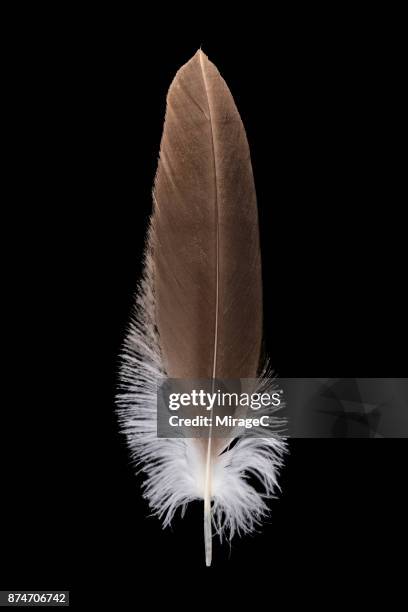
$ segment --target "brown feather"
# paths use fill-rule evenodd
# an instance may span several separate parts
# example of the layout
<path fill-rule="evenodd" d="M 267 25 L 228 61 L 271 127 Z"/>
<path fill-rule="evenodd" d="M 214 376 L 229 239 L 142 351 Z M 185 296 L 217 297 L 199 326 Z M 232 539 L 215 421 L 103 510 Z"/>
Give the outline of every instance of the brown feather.
<path fill-rule="evenodd" d="M 232 379 L 256 376 L 259 364 L 262 330 L 262 294 L 261 265 L 256 198 L 249 150 L 244 128 L 228 87 L 216 68 L 200 49 L 192 59 L 179 70 L 168 92 L 167 107 L 158 168 L 154 189 L 154 212 L 152 220 L 152 239 L 157 323 L 163 359 L 167 375 L 173 378 L 207 379 L 214 378 Z"/>
<path fill-rule="evenodd" d="M 187 501 L 199 498 L 204 500 L 204 540 L 206 565 L 212 565 L 212 523 L 220 535 L 229 529 L 231 538 L 234 532 L 251 532 L 268 510 L 263 498 L 271 496 L 276 484 L 276 470 L 280 466 L 284 445 L 283 441 L 252 438 L 242 441 L 222 452 L 231 441 L 235 431 L 226 432 L 226 439 L 218 438 L 211 425 L 196 439 L 175 440 L 157 438 L 154 434 L 157 423 L 156 383 L 164 374 L 179 381 L 188 391 L 190 380 L 206 379 L 213 392 L 219 379 L 254 378 L 258 375 L 262 334 L 262 296 L 261 263 L 256 198 L 248 145 L 244 128 L 230 92 L 216 68 L 200 50 L 192 59 L 179 70 L 168 92 L 166 115 L 154 191 L 154 206 L 147 250 L 145 275 L 137 300 L 137 315 L 125 346 L 122 379 L 130 386 L 120 401 L 126 411 L 126 428 L 135 454 L 143 464 L 147 475 L 146 494 L 153 509 L 169 524 L 177 507 L 185 508 Z M 258 492 L 247 483 L 247 476 L 258 474 L 264 493 Z"/>

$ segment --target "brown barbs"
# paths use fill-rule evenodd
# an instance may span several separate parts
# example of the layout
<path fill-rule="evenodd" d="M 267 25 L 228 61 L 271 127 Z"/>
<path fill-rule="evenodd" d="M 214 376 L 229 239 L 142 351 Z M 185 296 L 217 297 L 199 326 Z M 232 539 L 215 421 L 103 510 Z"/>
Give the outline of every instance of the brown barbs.
<path fill-rule="evenodd" d="M 200 49 L 192 59 L 178 71 L 168 92 L 166 116 L 161 144 L 160 158 L 154 188 L 154 210 L 152 221 L 153 274 L 156 303 L 156 318 L 166 375 L 175 378 L 213 378 L 234 379 L 256 376 L 259 364 L 262 330 L 262 294 L 261 265 L 256 197 L 249 150 L 244 128 L 228 87 L 216 68 Z"/>

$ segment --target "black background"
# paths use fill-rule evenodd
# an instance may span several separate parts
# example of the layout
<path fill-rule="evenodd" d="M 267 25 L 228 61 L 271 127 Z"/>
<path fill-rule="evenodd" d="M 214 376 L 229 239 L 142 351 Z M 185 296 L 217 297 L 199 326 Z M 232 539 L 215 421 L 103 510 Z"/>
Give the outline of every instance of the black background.
<path fill-rule="evenodd" d="M 385 377 L 406 375 L 406 308 L 404 266 L 406 194 L 403 188 L 402 121 L 403 98 L 402 43 L 396 19 L 327 17 L 322 26 L 312 16 L 272 20 L 265 35 L 257 29 L 262 17 L 233 32 L 230 40 L 207 30 L 164 36 L 154 29 L 142 36 L 143 24 L 118 15 L 100 13 L 87 17 L 26 14 L 9 23 L 11 34 L 5 57 L 9 110 L 5 119 L 11 135 L 5 168 L 10 184 L 3 264 L 10 310 L 3 323 L 11 338 L 5 370 L 1 521 L 1 589 L 71 589 L 72 606 L 120 597 L 131 603 L 150 576 L 156 581 L 153 603 L 160 593 L 178 599 L 177 580 L 190 580 L 195 590 L 211 576 L 211 586 L 223 584 L 227 592 L 240 575 L 253 584 L 261 575 L 271 593 L 282 591 L 290 601 L 293 586 L 306 579 L 305 593 L 316 594 L 323 584 L 341 593 L 356 585 L 368 589 L 382 584 L 386 570 L 392 568 L 396 582 L 400 563 L 393 561 L 406 544 L 406 445 L 404 440 L 291 440 L 289 458 L 281 476 L 282 494 L 272 505 L 272 519 L 258 534 L 215 549 L 213 568 L 206 570 L 203 557 L 201 504 L 192 504 L 185 519 L 166 532 L 148 512 L 115 419 L 113 402 L 120 345 L 123 339 L 139 274 L 168 87 L 177 69 L 201 46 L 228 82 L 247 131 L 258 195 L 263 261 L 266 342 L 275 370 L 282 376 Z"/>

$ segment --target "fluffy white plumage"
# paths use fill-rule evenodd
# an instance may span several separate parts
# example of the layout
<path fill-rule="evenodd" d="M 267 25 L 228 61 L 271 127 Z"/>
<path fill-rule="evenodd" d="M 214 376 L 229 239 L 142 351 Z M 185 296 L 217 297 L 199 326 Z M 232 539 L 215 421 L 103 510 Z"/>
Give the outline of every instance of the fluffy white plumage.
<path fill-rule="evenodd" d="M 133 461 L 145 473 L 144 492 L 152 510 L 162 521 L 164 527 L 170 525 L 179 507 L 183 516 L 187 505 L 192 500 L 204 498 L 205 467 L 195 439 L 181 438 L 167 439 L 157 438 L 157 382 L 167 375 L 163 367 L 155 321 L 155 305 L 152 257 L 148 246 L 145 261 L 145 273 L 139 287 L 134 314 L 122 353 L 122 364 L 120 373 L 121 391 L 117 399 L 118 413 L 122 431 L 126 434 Z M 272 438 L 244 437 L 239 439 L 214 460 L 212 466 L 212 520 L 214 529 L 221 539 L 225 536 L 230 540 L 235 534 L 252 533 L 269 512 L 268 499 L 274 497 L 278 487 L 277 478 L 286 447 L 285 440 L 278 435 Z M 276 417 L 276 426 L 282 425 L 282 421 Z"/>

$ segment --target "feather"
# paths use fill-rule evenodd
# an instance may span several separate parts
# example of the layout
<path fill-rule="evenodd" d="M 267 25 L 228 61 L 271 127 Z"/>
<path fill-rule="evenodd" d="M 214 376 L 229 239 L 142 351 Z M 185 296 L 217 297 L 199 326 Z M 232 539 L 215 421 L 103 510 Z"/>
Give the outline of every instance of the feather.
<path fill-rule="evenodd" d="M 160 439 L 156 432 L 156 386 L 161 377 L 184 379 L 228 379 L 255 378 L 262 368 L 262 277 L 256 197 L 249 150 L 244 127 L 225 81 L 200 49 L 177 73 L 168 92 L 166 114 L 153 193 L 154 207 L 147 240 L 144 275 L 139 287 L 134 315 L 122 354 L 121 380 L 122 388 L 117 401 L 122 430 L 126 433 L 133 459 L 145 472 L 144 494 L 154 512 L 169 526 L 178 507 L 184 515 L 187 503 L 195 499 L 204 499 L 204 533 L 206 564 L 211 565 L 212 526 L 220 537 L 253 531 L 268 512 L 267 500 L 275 491 L 285 443 L 279 436 L 266 438 L 241 438 L 231 447 L 231 441 L 210 436 L 206 439 Z M 261 491 L 249 482 L 251 475 L 261 484 Z"/>

